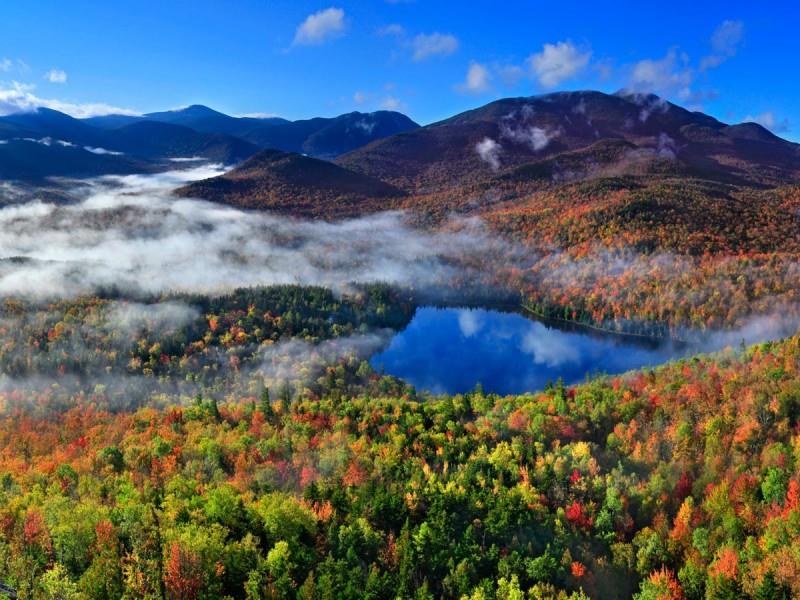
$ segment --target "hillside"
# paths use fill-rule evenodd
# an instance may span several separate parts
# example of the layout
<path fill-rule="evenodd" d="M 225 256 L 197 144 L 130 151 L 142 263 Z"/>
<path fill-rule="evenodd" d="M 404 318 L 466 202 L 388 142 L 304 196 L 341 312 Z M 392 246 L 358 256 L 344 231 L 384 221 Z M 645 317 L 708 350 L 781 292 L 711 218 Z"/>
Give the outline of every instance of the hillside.
<path fill-rule="evenodd" d="M 103 132 L 80 120 L 58 111 L 41 107 L 34 111 L 15 113 L 0 117 L 0 136 L 4 139 L 23 137 L 49 138 L 66 141 L 78 145 L 101 146 L 109 139 Z"/>
<path fill-rule="evenodd" d="M 329 162 L 297 154 L 266 149 L 230 172 L 217 177 L 192 183 L 179 189 L 177 195 L 201 198 L 247 209 L 261 209 L 306 216 L 316 216 L 335 210 L 338 215 L 349 215 L 356 216 L 372 210 L 370 201 L 377 199 L 385 203 L 393 202 L 404 195 L 402 191 L 390 185 L 359 173 L 353 172 Z"/>

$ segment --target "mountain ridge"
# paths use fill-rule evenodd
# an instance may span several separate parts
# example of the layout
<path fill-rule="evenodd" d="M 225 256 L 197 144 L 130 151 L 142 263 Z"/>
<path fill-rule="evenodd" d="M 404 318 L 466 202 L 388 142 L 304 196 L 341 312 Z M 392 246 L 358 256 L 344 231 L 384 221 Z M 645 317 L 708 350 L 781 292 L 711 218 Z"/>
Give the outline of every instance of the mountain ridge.
<path fill-rule="evenodd" d="M 228 165 L 236 164 L 273 145 L 278 149 L 328 158 L 333 158 L 375 138 L 417 126 L 414 122 L 399 113 L 380 111 L 373 113 L 348 113 L 332 118 L 319 118 L 293 122 L 278 118 L 231 117 L 202 105 L 193 105 L 184 109 L 138 116 L 110 115 L 81 119 L 44 107 L 0 117 L 0 173 L 6 179 L 36 181 L 51 177 L 81 177 L 161 170 L 175 167 L 170 161 L 175 158 L 202 158 Z"/>
<path fill-rule="evenodd" d="M 690 111 L 651 94 L 641 94 L 582 91 L 500 99 L 425 126 L 375 140 L 332 160 L 340 167 L 390 185 L 404 192 L 402 203 L 405 207 L 440 214 L 452 211 L 486 214 L 499 205 L 525 204 L 525 197 L 577 183 L 620 177 L 641 189 L 684 181 L 693 189 L 710 190 L 721 186 L 732 194 L 738 190 L 763 190 L 800 182 L 800 146 L 774 135 L 756 123 L 726 124 L 704 113 Z M 261 196 L 260 208 L 291 212 L 291 198 L 280 198 L 278 192 Z M 396 198 L 376 197 L 371 203 L 362 197 L 360 203 L 366 213 L 398 206 Z M 315 217 L 338 218 L 340 203 L 316 205 Z M 262 184 L 273 176 L 258 175 L 251 168 L 248 176 L 262 177 Z M 242 189 L 246 174 L 234 174 Z M 309 217 L 306 205 L 295 214 Z M 303 194 L 303 190 L 293 186 L 293 193 Z M 312 182 L 318 188 L 326 182 Z"/>
<path fill-rule="evenodd" d="M 278 117 L 234 117 L 199 104 L 195 104 L 184 108 L 145 114 L 139 117 L 128 117 L 117 115 L 88 119 L 99 126 L 115 126 L 119 123 L 130 123 L 132 118 L 139 121 L 156 121 L 186 126 L 204 133 L 223 133 L 243 139 L 263 149 L 273 149 L 308 154 L 320 158 L 333 158 L 377 138 L 420 127 L 403 113 L 382 110 L 366 113 L 354 111 L 333 117 L 317 117 L 292 121 Z"/>

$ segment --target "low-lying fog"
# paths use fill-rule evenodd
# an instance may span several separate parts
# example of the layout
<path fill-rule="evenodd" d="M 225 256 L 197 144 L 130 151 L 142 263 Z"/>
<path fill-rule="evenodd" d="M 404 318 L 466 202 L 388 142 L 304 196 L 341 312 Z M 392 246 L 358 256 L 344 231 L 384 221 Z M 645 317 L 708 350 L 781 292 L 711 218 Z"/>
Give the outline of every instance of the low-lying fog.
<path fill-rule="evenodd" d="M 126 292 L 157 293 L 171 291 L 213 293 L 237 287 L 292 283 L 325 286 L 340 289 L 352 282 L 366 283 L 379 281 L 418 288 L 440 285 L 453 276 L 453 261 L 495 250 L 504 243 L 491 237 L 478 220 L 461 220 L 454 231 L 433 234 L 421 232 L 406 224 L 400 212 L 390 212 L 334 223 L 304 221 L 263 213 L 246 212 L 208 202 L 173 197 L 170 190 L 187 181 L 220 174 L 219 166 L 202 167 L 156 175 L 110 176 L 75 185 L 70 195 L 80 199 L 73 204 L 59 205 L 33 201 L 0 208 L 0 260 L 0 291 L 0 295 L 19 295 L 43 299 L 71 297 L 113 287 Z"/>

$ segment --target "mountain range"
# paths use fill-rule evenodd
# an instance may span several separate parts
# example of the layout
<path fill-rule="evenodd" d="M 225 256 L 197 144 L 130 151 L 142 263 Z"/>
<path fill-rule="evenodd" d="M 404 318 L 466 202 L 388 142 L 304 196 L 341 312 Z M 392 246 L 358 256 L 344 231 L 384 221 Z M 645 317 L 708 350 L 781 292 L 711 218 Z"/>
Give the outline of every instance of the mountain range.
<path fill-rule="evenodd" d="M 634 238 L 649 228 L 641 220 L 671 221 L 684 234 L 693 232 L 708 245 L 725 245 L 727 222 L 738 214 L 771 212 L 770 190 L 800 183 L 800 146 L 779 137 L 756 123 L 727 124 L 700 112 L 687 110 L 654 95 L 581 91 L 502 99 L 421 128 L 401 113 L 382 111 L 296 121 L 274 118 L 232 117 L 203 106 L 137 116 L 115 115 L 79 120 L 49 109 L 0 117 L 0 178 L 35 182 L 52 176 L 83 177 L 115 173 L 142 173 L 174 168 L 176 159 L 204 159 L 236 166 L 220 177 L 192 183 L 178 190 L 177 195 L 198 197 L 248 209 L 273 210 L 298 216 L 334 219 L 387 209 L 412 209 L 418 214 L 440 219 L 454 212 L 479 215 L 503 228 L 543 231 L 578 239 L 586 235 L 562 220 L 565 196 L 579 199 L 584 213 L 607 229 L 612 226 L 624 232 L 638 223 Z M 695 231 L 710 213 L 719 215 L 713 227 Z"/>
<path fill-rule="evenodd" d="M 287 163 L 310 165 L 315 159 L 285 154 L 279 164 L 269 160 L 251 162 L 214 180 L 196 182 L 179 190 L 179 194 L 224 201 L 238 206 L 285 211 L 304 216 L 335 218 L 351 215 L 359 201 L 361 212 L 400 207 L 419 208 L 434 212 L 459 211 L 483 213 L 525 202 L 534 194 L 594 182 L 606 190 L 663 188 L 677 182 L 706 194 L 728 196 L 738 190 L 766 190 L 800 181 L 800 146 L 780 138 L 756 123 L 729 125 L 700 112 L 687 110 L 653 95 L 586 91 L 556 93 L 533 97 L 503 99 L 432 124 L 380 138 L 332 159 L 338 169 L 307 169 L 305 182 L 292 170 L 292 181 L 284 180 Z M 358 175 L 362 176 L 358 197 L 350 197 L 345 183 Z M 387 184 L 397 193 L 386 194 Z M 364 186 L 373 181 L 373 191 Z"/>
<path fill-rule="evenodd" d="M 232 117 L 203 106 L 194 105 L 183 109 L 137 116 L 117 115 L 78 119 L 48 108 L 0 117 L 0 178 L 24 181 L 35 181 L 54 176 L 78 177 L 156 171 L 171 167 L 175 159 L 204 159 L 229 165 L 239 163 L 263 149 L 291 151 L 330 159 L 384 136 L 410 130 L 419 126 L 404 115 L 389 111 L 370 113 L 350 113 L 336 117 L 294 121 L 277 118 L 242 118 Z"/>

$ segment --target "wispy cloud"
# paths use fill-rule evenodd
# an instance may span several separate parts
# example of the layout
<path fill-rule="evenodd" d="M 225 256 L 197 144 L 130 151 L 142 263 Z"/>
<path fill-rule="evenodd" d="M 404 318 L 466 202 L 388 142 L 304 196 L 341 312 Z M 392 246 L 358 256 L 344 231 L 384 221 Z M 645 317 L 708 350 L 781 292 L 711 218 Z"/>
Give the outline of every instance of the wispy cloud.
<path fill-rule="evenodd" d="M 735 55 L 744 33 L 744 25 L 742 21 L 726 20 L 718 26 L 712 35 L 711 40 L 712 53 L 701 60 L 700 67 L 700 71 L 704 71 L 718 66 L 722 63 Z"/>
<path fill-rule="evenodd" d="M 67 73 L 63 70 L 53 68 L 46 73 L 45 72 L 44 78 L 51 83 L 57 83 L 61 84 L 66 83 L 68 78 Z"/>
<path fill-rule="evenodd" d="M 135 111 L 102 103 L 75 103 L 38 97 L 33 92 L 35 86 L 12 81 L 11 87 L 5 88 L 0 88 L 0 115 L 22 112 L 29 112 L 41 107 L 49 108 L 63 112 L 77 118 L 83 118 L 111 114 L 120 114 L 133 115 L 140 114 Z"/>
<path fill-rule="evenodd" d="M 405 110 L 407 107 L 405 103 L 393 96 L 389 95 L 389 96 L 384 97 L 380 104 L 380 108 L 385 109 L 383 110 L 400 111 Z"/>
<path fill-rule="evenodd" d="M 554 44 L 548 43 L 544 44 L 542 51 L 531 55 L 528 60 L 531 71 L 536 80 L 545 88 L 553 88 L 565 81 L 574 77 L 582 72 L 588 66 L 591 56 L 591 51 L 578 49 L 571 41 L 562 41 Z"/>
<path fill-rule="evenodd" d="M 411 43 L 413 54 L 412 56 L 414 61 L 421 61 L 435 57 L 442 57 L 451 55 L 457 51 L 459 47 L 459 41 L 453 34 L 444 34 L 436 32 L 428 34 L 419 34 L 414 37 Z"/>
<path fill-rule="evenodd" d="M 281 118 L 280 115 L 274 113 L 258 112 L 250 112 L 248 113 L 242 113 L 237 115 L 238 117 L 243 118 L 268 119 L 273 118 Z"/>
<path fill-rule="evenodd" d="M 628 85 L 632 91 L 654 93 L 665 96 L 675 97 L 695 110 L 701 109 L 704 101 L 718 97 L 715 90 L 693 88 L 697 74 L 705 72 L 715 68 L 735 55 L 744 33 L 744 24 L 740 21 L 726 20 L 717 27 L 711 37 L 710 42 L 712 53 L 702 58 L 699 63 L 693 63 L 685 52 L 679 52 L 677 47 L 670 48 L 663 57 L 658 59 L 644 59 L 632 65 L 629 72 Z"/>
<path fill-rule="evenodd" d="M 22 60 L 18 58 L 13 60 L 7 57 L 2 57 L 0 60 L 0 72 L 8 73 L 13 72 L 21 74 L 26 74 L 30 72 L 30 67 Z"/>
<path fill-rule="evenodd" d="M 330 40 L 343 34 L 346 28 L 345 13 L 343 9 L 332 7 L 317 12 L 310 15 L 298 26 L 294 36 L 293 45 L 318 45 Z"/>
<path fill-rule="evenodd" d="M 488 68 L 483 64 L 473 61 L 468 68 L 465 81 L 456 88 L 463 93 L 478 94 L 483 93 L 489 90 L 491 86 L 491 74 Z"/>
<path fill-rule="evenodd" d="M 691 93 L 691 86 L 693 79 L 693 72 L 688 63 L 688 57 L 684 54 L 678 55 L 677 49 L 672 47 L 662 59 L 644 59 L 634 64 L 630 75 L 629 84 L 632 90 L 644 92 L 651 92 L 666 95 L 676 95 L 682 98 L 688 97 Z"/>
<path fill-rule="evenodd" d="M 404 36 L 406 32 L 405 28 L 401 25 L 396 23 L 387 25 L 378 29 L 378 34 L 382 36 Z"/>
<path fill-rule="evenodd" d="M 482 141 L 478 142 L 475 147 L 476 152 L 482 161 L 486 162 L 493 170 L 498 170 L 500 166 L 500 154 L 502 151 L 502 146 L 497 142 L 491 138 L 485 137 Z"/>

